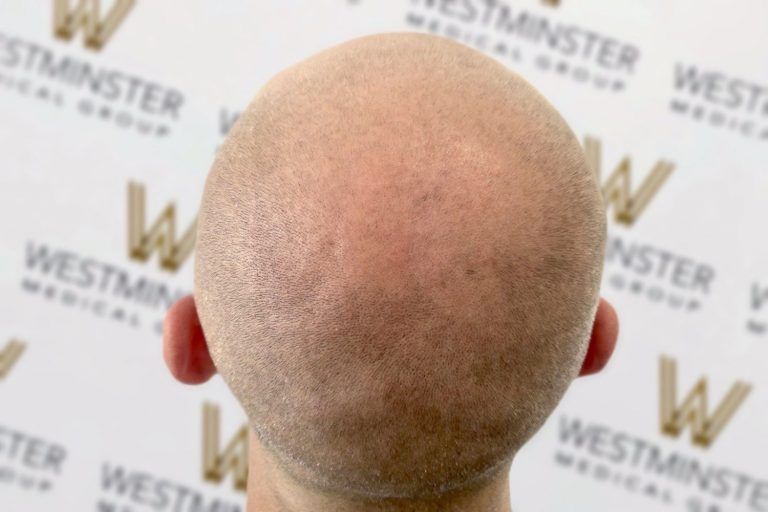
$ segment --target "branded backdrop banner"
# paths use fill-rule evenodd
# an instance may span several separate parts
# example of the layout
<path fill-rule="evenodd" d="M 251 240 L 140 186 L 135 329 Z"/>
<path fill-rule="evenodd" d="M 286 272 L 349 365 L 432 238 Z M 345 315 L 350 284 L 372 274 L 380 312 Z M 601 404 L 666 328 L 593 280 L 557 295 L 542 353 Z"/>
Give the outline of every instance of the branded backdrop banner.
<path fill-rule="evenodd" d="M 576 382 L 548 422 L 516 459 L 510 481 L 513 509 L 526 511 L 581 512 L 587 511 L 768 512 L 768 242 L 759 235 L 768 206 L 768 4 L 763 0 L 651 0 L 620 2 L 601 0 L 283 0 L 279 2 L 146 0 L 1 0 L 0 5 L 0 375 L 0 510 L 9 512 L 66 511 L 130 512 L 244 511 L 247 446 L 244 414 L 219 378 L 199 387 L 182 387 L 168 375 L 161 358 L 161 319 L 172 301 L 191 291 L 196 211 L 205 177 L 219 144 L 252 96 L 274 73 L 326 47 L 360 35 L 389 31 L 419 31 L 447 36 L 487 53 L 528 79 L 560 110 L 582 141 L 590 162 L 601 178 L 610 221 L 602 294 L 615 304 L 622 322 L 616 357 L 603 375 Z"/>

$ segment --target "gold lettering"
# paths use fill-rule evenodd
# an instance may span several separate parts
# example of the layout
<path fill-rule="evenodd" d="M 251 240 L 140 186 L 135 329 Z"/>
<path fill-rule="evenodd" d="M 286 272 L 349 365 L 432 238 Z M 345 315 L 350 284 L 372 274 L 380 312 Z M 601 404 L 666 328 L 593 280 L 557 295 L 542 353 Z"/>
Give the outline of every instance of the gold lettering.
<path fill-rule="evenodd" d="M 631 161 L 629 157 L 625 157 L 603 184 L 602 188 L 603 196 L 606 206 L 613 204 L 616 222 L 631 226 L 639 217 L 675 168 L 674 164 L 665 160 L 658 161 L 647 177 L 634 193 L 631 192 Z M 585 137 L 585 151 L 587 160 L 599 179 L 601 176 L 602 161 L 601 152 L 601 143 L 597 138 Z"/>
<path fill-rule="evenodd" d="M 9 341 L 0 353 L 0 379 L 4 378 L 9 374 L 11 370 L 23 353 L 26 347 L 24 343 L 14 340 Z"/>
<path fill-rule="evenodd" d="M 175 206 L 172 202 L 165 208 L 149 230 L 145 232 L 145 190 L 143 185 L 131 182 L 128 187 L 128 235 L 129 257 L 136 260 L 144 262 L 148 260 L 152 253 L 157 250 L 159 254 L 160 267 L 170 271 L 176 271 L 184 262 L 194 248 L 196 236 L 196 218 L 180 240 L 176 244 L 176 231 Z"/>
<path fill-rule="evenodd" d="M 220 484 L 228 472 L 233 472 L 233 485 L 236 490 L 245 491 L 247 482 L 248 466 L 248 425 L 243 425 L 225 447 L 224 452 L 220 451 L 219 416 L 219 409 L 215 404 L 203 403 L 203 476 L 204 480 Z"/>
<path fill-rule="evenodd" d="M 135 0 L 116 0 L 111 8 L 103 19 L 100 14 L 101 0 L 76 0 L 76 6 L 72 8 L 69 0 L 54 0 L 54 33 L 56 37 L 65 40 L 70 40 L 81 27 L 85 34 L 85 46 L 95 50 L 100 50 L 113 34 L 135 4 Z"/>
<path fill-rule="evenodd" d="M 677 401 L 677 366 L 674 360 L 663 356 L 660 361 L 660 412 L 662 433 L 672 437 L 678 437 L 688 425 L 691 430 L 693 443 L 705 448 L 709 447 L 715 440 L 736 412 L 751 391 L 751 386 L 741 381 L 736 382 L 711 416 L 709 416 L 707 380 L 703 377 L 699 380 L 680 406 Z"/>

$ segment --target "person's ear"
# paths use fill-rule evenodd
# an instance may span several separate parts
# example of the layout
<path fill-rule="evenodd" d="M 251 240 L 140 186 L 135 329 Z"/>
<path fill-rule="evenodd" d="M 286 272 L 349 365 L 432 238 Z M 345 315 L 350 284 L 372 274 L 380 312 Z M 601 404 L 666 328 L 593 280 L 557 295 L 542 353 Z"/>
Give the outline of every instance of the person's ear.
<path fill-rule="evenodd" d="M 579 376 L 591 375 L 599 372 L 605 367 L 614 351 L 618 335 L 619 325 L 618 318 L 614 308 L 606 300 L 601 297 L 594 320 L 588 349 Z"/>
<path fill-rule="evenodd" d="M 179 300 L 167 311 L 164 322 L 163 347 L 163 356 L 166 364 L 172 375 L 181 382 L 187 384 L 200 384 L 207 381 L 217 372 L 210 355 L 202 328 L 196 309 L 193 297 L 189 295 Z"/>

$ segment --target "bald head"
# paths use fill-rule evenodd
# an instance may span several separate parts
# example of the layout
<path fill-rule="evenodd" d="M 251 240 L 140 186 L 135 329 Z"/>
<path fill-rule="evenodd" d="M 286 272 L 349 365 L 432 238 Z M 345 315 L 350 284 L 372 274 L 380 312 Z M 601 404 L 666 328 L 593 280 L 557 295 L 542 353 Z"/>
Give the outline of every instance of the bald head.
<path fill-rule="evenodd" d="M 195 298 L 209 349 L 220 373 L 245 409 L 254 432 L 285 469 L 298 480 L 320 489 L 370 496 L 413 497 L 469 486 L 495 475 L 538 428 L 554 408 L 581 365 L 598 301 L 606 225 L 598 185 L 573 134 L 555 110 L 526 82 L 489 57 L 445 38 L 416 34 L 385 34 L 357 39 L 325 51 L 279 74 L 262 88 L 231 131 L 208 177 L 200 213 L 195 272 Z"/>

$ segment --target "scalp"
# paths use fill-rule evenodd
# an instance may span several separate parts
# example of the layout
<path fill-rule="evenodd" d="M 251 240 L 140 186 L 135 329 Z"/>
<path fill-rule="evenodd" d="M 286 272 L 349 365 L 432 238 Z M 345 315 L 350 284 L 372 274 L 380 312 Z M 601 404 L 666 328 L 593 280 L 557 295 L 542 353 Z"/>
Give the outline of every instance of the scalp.
<path fill-rule="evenodd" d="M 201 208 L 196 259 L 196 299 L 214 362 L 246 411 L 253 429 L 293 475 L 320 488 L 379 496 L 412 496 L 467 485 L 496 471 L 543 422 L 579 369 L 597 303 L 605 236 L 605 219 L 596 179 L 564 120 L 529 84 L 492 59 L 448 39 L 418 34 L 384 34 L 365 37 L 331 48 L 280 73 L 260 91 L 233 128 L 209 175 Z"/>

